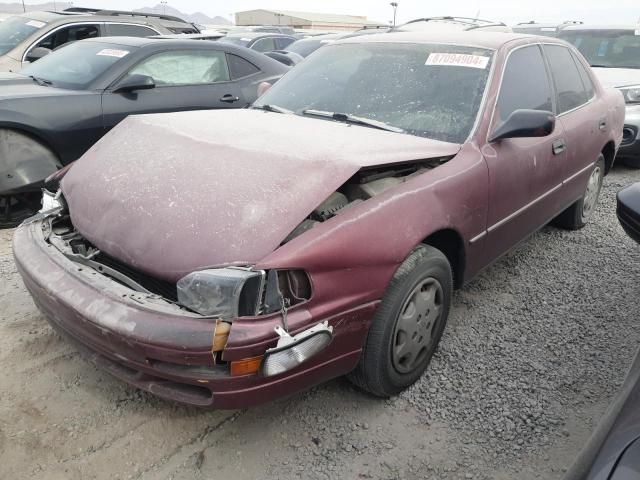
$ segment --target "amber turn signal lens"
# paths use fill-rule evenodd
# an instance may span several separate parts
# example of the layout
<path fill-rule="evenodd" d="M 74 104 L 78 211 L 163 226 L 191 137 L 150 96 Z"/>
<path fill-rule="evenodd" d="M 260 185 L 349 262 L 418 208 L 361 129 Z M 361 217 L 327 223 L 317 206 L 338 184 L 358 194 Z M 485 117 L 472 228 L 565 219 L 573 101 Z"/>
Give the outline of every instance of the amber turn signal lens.
<path fill-rule="evenodd" d="M 231 362 L 230 367 L 231 376 L 238 376 L 254 374 L 258 373 L 264 356 L 259 356 L 253 358 L 241 360 L 239 361 Z"/>

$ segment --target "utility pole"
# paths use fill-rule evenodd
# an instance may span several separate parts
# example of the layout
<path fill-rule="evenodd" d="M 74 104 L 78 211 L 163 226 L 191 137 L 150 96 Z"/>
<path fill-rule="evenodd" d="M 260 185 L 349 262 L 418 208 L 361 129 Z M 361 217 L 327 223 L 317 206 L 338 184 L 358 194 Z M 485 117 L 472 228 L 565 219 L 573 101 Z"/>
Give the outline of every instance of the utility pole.
<path fill-rule="evenodd" d="M 23 10 L 23 12 L 26 12 L 26 8 L 24 0 L 22 0 Z"/>
<path fill-rule="evenodd" d="M 163 15 L 166 15 L 166 7 L 168 2 L 166 1 L 168 0 L 161 0 L 161 2 L 160 2 L 163 8 Z"/>
<path fill-rule="evenodd" d="M 393 27 L 397 26 L 396 25 L 396 13 L 398 5 L 398 3 L 396 2 L 391 2 L 390 4 L 393 8 Z"/>

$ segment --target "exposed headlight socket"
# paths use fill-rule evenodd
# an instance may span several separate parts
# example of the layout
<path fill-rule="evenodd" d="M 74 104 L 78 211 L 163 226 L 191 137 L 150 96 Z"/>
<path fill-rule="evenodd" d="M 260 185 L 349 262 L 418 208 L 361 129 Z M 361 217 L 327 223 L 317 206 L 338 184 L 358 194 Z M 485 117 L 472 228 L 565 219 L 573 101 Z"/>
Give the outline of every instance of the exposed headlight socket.
<path fill-rule="evenodd" d="M 266 350 L 262 366 L 262 372 L 263 376 L 271 376 L 281 374 L 294 368 L 313 357 L 329 345 L 332 339 L 333 328 L 326 321 L 317 325 L 294 336 L 289 335 L 282 327 L 276 326 L 274 330 L 280 337 L 276 347 Z"/>

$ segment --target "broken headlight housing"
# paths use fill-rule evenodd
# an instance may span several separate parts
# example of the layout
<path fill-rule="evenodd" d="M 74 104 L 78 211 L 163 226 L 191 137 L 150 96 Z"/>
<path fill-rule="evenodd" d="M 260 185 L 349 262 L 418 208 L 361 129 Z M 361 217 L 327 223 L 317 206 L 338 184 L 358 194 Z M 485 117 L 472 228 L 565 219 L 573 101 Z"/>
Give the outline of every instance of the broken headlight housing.
<path fill-rule="evenodd" d="M 626 103 L 640 103 L 640 85 L 635 85 L 637 86 L 632 86 L 628 87 L 620 88 L 620 90 L 623 94 Z"/>
<path fill-rule="evenodd" d="M 177 293 L 178 303 L 202 315 L 213 316 L 223 319 L 228 319 L 243 316 L 253 316 L 259 313 L 261 299 L 265 278 L 265 272 L 235 267 L 212 269 L 193 272 L 184 277 L 177 282 Z"/>
<path fill-rule="evenodd" d="M 271 270 L 267 272 L 243 267 L 227 267 L 229 268 L 209 269 L 191 273 L 177 281 L 177 298 L 179 304 L 203 315 L 225 319 L 274 313 L 307 300 L 311 297 L 311 287 L 308 275 L 303 270 Z"/>

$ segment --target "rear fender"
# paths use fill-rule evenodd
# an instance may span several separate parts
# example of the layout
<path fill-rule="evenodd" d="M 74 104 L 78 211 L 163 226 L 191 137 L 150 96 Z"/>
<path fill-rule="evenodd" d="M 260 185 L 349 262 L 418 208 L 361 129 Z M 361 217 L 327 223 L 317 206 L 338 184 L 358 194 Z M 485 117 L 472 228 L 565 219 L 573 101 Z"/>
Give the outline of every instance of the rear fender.
<path fill-rule="evenodd" d="M 44 179 L 62 167 L 61 163 L 55 154 L 44 145 L 27 134 L 13 129 L 0 128 L 0 195 L 17 192 L 35 190 L 39 189 Z"/>

